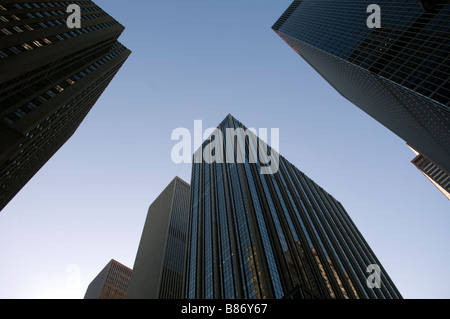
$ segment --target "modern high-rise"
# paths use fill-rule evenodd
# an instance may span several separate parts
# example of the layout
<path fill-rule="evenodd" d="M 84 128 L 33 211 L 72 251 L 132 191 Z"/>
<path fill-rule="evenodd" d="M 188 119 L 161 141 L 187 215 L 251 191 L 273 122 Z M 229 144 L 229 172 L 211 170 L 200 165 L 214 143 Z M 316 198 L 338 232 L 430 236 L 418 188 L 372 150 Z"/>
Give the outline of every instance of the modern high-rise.
<path fill-rule="evenodd" d="M 69 2 L 52 0 L 41 2 L 18 0 L 2 0 L 0 6 L 0 211 L 4 208 L 8 203 L 73 134 L 126 60 L 131 52 L 117 41 L 125 28 L 90 0 Z M 78 4 L 81 10 L 80 28 L 71 29 L 67 23 L 72 12 L 66 13 L 69 4 Z"/>
<path fill-rule="evenodd" d="M 450 2 L 446 0 L 375 0 L 295 0 L 292 4 L 273 26 L 274 31 L 281 37 L 330 84 L 342 95 L 404 140 L 411 146 L 448 172 L 450 167 Z M 380 18 L 380 28 L 373 27 L 372 22 Z M 371 3 L 379 6 L 379 11 L 371 9 Z"/>
<path fill-rule="evenodd" d="M 125 299 L 129 281 L 132 273 L 131 269 L 113 259 L 112 259 L 94 279 L 88 287 L 84 299 Z"/>
<path fill-rule="evenodd" d="M 233 117 L 229 114 L 213 133 L 194 154 L 191 184 L 191 197 L 186 268 L 186 281 L 185 296 L 190 299 L 311 298 L 361 298 L 402 298 L 400 293 L 340 202 L 333 197 Z M 378 265 L 379 285 L 373 286 L 372 268 Z M 269 171 L 262 170 L 270 166 Z"/>
<path fill-rule="evenodd" d="M 411 147 L 411 149 L 415 152 L 416 156 L 412 161 L 413 165 L 442 193 L 446 198 L 450 200 L 450 173 L 444 170 L 424 155 L 419 153 Z"/>
<path fill-rule="evenodd" d="M 183 297 L 183 281 L 185 262 L 185 253 L 189 210 L 190 190 L 190 185 L 177 176 L 171 182 L 150 206 L 145 223 L 135 261 L 126 299 L 179 299 Z"/>

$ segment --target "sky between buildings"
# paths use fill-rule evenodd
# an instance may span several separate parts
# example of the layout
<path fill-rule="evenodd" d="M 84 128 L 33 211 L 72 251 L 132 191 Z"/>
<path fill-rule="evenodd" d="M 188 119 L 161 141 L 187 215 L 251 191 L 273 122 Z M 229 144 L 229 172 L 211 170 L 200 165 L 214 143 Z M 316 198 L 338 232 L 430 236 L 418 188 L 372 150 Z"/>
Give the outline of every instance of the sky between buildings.
<path fill-rule="evenodd" d="M 214 1 L 208 0 L 144 1 L 96 0 L 97 4 L 127 28 L 120 39 L 133 53 L 75 134 L 8 205 L 0 214 L 0 298 L 83 298 L 88 285 L 110 260 L 114 259 L 132 268 L 148 208 L 152 202 L 176 175 L 190 183 L 191 165 L 175 164 L 171 158 L 171 151 L 176 142 L 171 140 L 172 131 L 181 127 L 194 131 L 194 120 L 202 120 L 204 129 L 217 126 L 229 112 L 249 128 L 280 128 L 280 153 L 341 202 L 405 298 L 450 298 L 450 278 L 446 275 L 450 266 L 449 202 L 410 162 L 415 156 L 402 140 L 343 98 L 270 29 L 273 24 L 290 4 L 291 0 L 240 0 Z"/>

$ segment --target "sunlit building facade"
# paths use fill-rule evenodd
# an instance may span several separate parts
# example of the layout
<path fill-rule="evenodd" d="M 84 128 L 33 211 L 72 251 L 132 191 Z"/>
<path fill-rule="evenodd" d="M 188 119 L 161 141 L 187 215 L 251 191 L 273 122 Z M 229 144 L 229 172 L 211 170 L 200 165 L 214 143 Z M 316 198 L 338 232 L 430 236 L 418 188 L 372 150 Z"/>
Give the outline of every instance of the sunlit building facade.
<path fill-rule="evenodd" d="M 428 158 L 422 154 L 411 148 L 415 152 L 416 156 L 412 161 L 412 164 L 438 189 L 446 198 L 450 200 L 450 173 L 441 168 Z"/>
<path fill-rule="evenodd" d="M 212 134 L 194 154 L 191 184 L 191 197 L 186 265 L 186 299 L 224 299 L 339 298 L 401 298 L 400 294 L 375 255 L 339 201 L 334 198 L 229 114 L 216 129 L 222 134 Z M 367 285 L 367 267 L 373 264 L 379 265 L 381 270 L 381 287 L 373 289 Z M 262 174 L 262 168 L 272 165 L 271 161 L 276 161 L 275 169 Z M 238 149 L 245 154 L 245 161 L 241 162 L 237 160 Z M 234 156 L 224 156 L 219 162 L 220 154 L 228 153 Z M 224 137 L 221 143 L 217 143 L 220 135 Z M 235 135 L 230 139 L 230 128 Z"/>

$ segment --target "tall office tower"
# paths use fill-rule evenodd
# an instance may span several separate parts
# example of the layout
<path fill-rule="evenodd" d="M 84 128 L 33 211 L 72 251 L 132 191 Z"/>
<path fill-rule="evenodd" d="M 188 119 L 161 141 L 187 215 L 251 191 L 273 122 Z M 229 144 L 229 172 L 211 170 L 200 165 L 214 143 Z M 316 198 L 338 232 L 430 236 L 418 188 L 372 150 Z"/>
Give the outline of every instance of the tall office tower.
<path fill-rule="evenodd" d="M 450 200 L 450 173 L 444 170 L 424 155 L 419 153 L 411 147 L 411 149 L 415 152 L 416 156 L 412 161 L 413 165 L 422 172 L 422 173 L 446 198 Z"/>
<path fill-rule="evenodd" d="M 365 240 L 341 204 L 323 189 L 270 147 L 229 114 L 211 136 L 194 154 L 188 240 L 185 296 L 189 299 L 312 298 L 401 298 L 400 294 Z M 370 265 L 380 266 L 381 282 L 376 289 L 370 278 Z M 272 168 L 262 173 L 269 164 Z"/>
<path fill-rule="evenodd" d="M 86 292 L 84 299 L 125 299 L 126 294 L 132 270 L 124 265 L 112 259 L 90 284 Z"/>
<path fill-rule="evenodd" d="M 80 28 L 70 29 L 66 20 L 73 21 L 66 12 L 69 2 L 54 1 L 36 2 L 20 0 L 2 0 L 0 7 L 0 211 L 4 208 L 8 203 L 73 134 L 130 54 L 130 51 L 116 40 L 125 28 L 91 1 L 73 1 L 69 4 L 78 4 L 81 9 Z"/>
<path fill-rule="evenodd" d="M 450 45 L 449 41 L 450 19 L 450 2 L 446 0 L 382 0 L 378 1 L 366 0 L 296 0 L 273 26 L 274 30 L 305 60 L 342 95 L 404 140 L 415 149 L 429 158 L 448 172 L 450 168 Z M 377 17 L 381 18 L 381 28 L 369 28 L 377 21 Z M 373 11 L 371 4 L 378 4 L 381 11 Z"/>
<path fill-rule="evenodd" d="M 172 181 L 150 206 L 142 234 L 134 265 L 127 295 L 127 299 L 179 299 L 183 297 L 183 279 L 185 263 L 185 253 L 189 210 L 190 188 L 189 184 L 176 176 Z"/>

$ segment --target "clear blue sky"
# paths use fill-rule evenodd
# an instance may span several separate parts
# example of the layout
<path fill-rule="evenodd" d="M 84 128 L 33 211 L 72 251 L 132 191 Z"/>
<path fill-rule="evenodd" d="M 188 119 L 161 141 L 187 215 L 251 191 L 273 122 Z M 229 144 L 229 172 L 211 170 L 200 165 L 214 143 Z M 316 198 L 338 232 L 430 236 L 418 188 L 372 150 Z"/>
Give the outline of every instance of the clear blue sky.
<path fill-rule="evenodd" d="M 414 155 L 403 141 L 342 97 L 270 29 L 272 25 L 290 4 L 292 0 L 234 0 L 222 1 L 200 0 L 157 0 L 145 1 L 97 0 L 97 4 L 127 28 L 120 39 L 133 53 L 76 133 L 0 214 L 0 298 L 83 298 L 88 284 L 112 258 L 132 268 L 149 205 L 176 175 L 189 182 L 191 167 L 187 164 L 176 165 L 171 161 L 172 131 L 180 126 L 193 130 L 194 120 L 203 120 L 204 127 L 216 127 L 229 112 L 248 127 L 265 128 L 280 128 L 280 153 L 341 202 L 405 298 L 450 298 L 450 252 L 448 248 L 450 216 L 449 202 L 410 162 Z"/>

